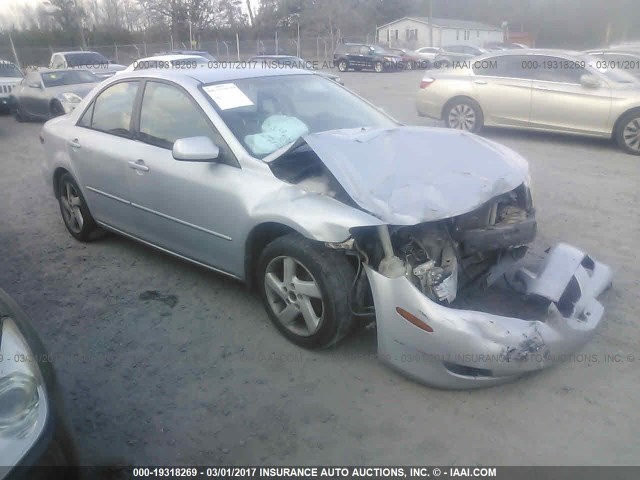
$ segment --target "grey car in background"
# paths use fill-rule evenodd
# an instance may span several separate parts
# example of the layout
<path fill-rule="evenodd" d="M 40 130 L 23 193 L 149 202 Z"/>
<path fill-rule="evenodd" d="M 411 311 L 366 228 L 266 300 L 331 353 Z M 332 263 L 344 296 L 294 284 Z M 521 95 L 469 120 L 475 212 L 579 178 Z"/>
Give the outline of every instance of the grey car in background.
<path fill-rule="evenodd" d="M 442 47 L 439 53 L 435 57 L 432 62 L 432 66 L 435 68 L 448 68 L 457 63 L 463 62 L 474 58 L 487 52 L 481 48 L 468 45 L 451 45 Z"/>
<path fill-rule="evenodd" d="M 10 101 L 16 120 L 20 121 L 52 118 L 61 115 L 72 112 L 82 99 L 101 79 L 89 71 L 72 69 L 64 70 L 54 70 L 42 69 L 28 73 L 24 79 L 13 89 Z"/>
<path fill-rule="evenodd" d="M 90 71 L 102 79 L 107 78 L 113 75 L 117 72 L 125 69 L 125 66 L 113 62 L 100 53 L 92 51 L 69 51 L 65 52 L 56 52 L 52 54 L 49 66 L 52 69 L 84 69 Z"/>
<path fill-rule="evenodd" d="M 484 126 L 491 126 L 563 133 L 614 139 L 625 152 L 640 156 L 640 83 L 632 76 L 622 70 L 597 68 L 598 60 L 594 57 L 556 50 L 528 50 L 520 49 L 496 52 L 476 58 L 452 69 L 427 72 L 421 82 L 417 97 L 417 110 L 420 115 L 443 120 L 448 127 L 477 133 Z"/>
<path fill-rule="evenodd" d="M 249 284 L 258 291 L 273 325 L 288 339 L 305 348 L 325 348 L 336 344 L 360 322 L 376 322 L 379 358 L 422 382 L 445 388 L 471 388 L 501 383 L 556 363 L 580 348 L 593 336 L 603 317 L 603 306 L 596 298 L 611 284 L 611 269 L 574 247 L 559 243 L 546 254 L 527 248 L 536 235 L 536 223 L 527 162 L 514 151 L 471 133 L 445 129 L 403 126 L 355 94 L 315 72 L 300 69 L 242 68 L 126 72 L 102 83 L 73 113 L 46 122 L 40 134 L 45 153 L 44 178 L 59 204 L 62 219 L 69 233 L 78 241 L 90 241 L 101 227 Z"/>

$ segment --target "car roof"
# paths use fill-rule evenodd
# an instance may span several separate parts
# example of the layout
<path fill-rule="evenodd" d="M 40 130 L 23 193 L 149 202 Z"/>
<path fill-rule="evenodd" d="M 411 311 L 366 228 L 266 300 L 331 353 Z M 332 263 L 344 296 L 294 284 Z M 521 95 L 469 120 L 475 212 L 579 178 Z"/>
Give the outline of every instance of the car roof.
<path fill-rule="evenodd" d="M 578 57 L 582 55 L 581 52 L 571 50 L 551 49 L 537 49 L 529 48 L 527 49 L 512 49 L 495 51 L 484 54 L 477 59 L 479 59 L 500 56 L 511 56 L 534 55 L 556 56 L 569 57 Z"/>
<path fill-rule="evenodd" d="M 138 59 L 136 62 L 155 60 L 156 61 L 163 61 L 182 60 L 180 59 L 199 57 L 206 61 L 206 58 L 199 55 L 195 53 L 191 54 L 182 54 L 174 53 L 172 54 L 160 54 L 142 58 Z"/>
<path fill-rule="evenodd" d="M 64 55 L 74 53 L 90 53 L 94 54 L 96 53 L 102 55 L 100 52 L 92 51 L 81 50 L 78 50 L 74 51 L 62 51 L 54 52 L 54 54 L 62 54 Z"/>
<path fill-rule="evenodd" d="M 258 67 L 254 68 L 214 68 L 192 69 L 177 69 L 173 70 L 161 69 L 148 69 L 123 73 L 117 76 L 118 79 L 127 78 L 153 78 L 170 80 L 175 82 L 196 80 L 194 81 L 205 84 L 226 81 L 241 80 L 239 79 L 291 75 L 314 75 L 312 71 L 297 68 L 285 69 L 278 69 Z"/>
<path fill-rule="evenodd" d="M 34 70 L 28 73 L 36 73 L 40 74 L 45 73 L 51 73 L 56 72 L 54 73 L 65 72 L 75 72 L 80 71 L 85 72 L 92 73 L 91 71 L 85 68 L 72 68 L 62 69 L 42 68 L 37 69 L 39 70 Z"/>

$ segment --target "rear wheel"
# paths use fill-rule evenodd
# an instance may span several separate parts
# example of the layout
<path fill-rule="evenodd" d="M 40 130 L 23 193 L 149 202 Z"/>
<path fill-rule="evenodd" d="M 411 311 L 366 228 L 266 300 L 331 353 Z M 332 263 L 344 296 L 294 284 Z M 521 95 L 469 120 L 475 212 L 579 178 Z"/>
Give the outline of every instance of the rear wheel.
<path fill-rule="evenodd" d="M 413 70 L 414 66 L 414 63 L 412 61 L 408 61 L 410 62 L 407 62 L 406 66 L 406 70 Z"/>
<path fill-rule="evenodd" d="M 483 125 L 483 115 L 480 106 L 475 102 L 469 99 L 454 99 L 445 106 L 443 113 L 443 117 L 445 124 L 448 128 L 457 129 L 474 133 L 479 132 Z"/>
<path fill-rule="evenodd" d="M 616 142 L 625 152 L 634 155 L 640 155 L 640 111 L 633 111 L 624 115 L 618 123 L 617 131 L 615 133 Z"/>
<path fill-rule="evenodd" d="M 348 70 L 349 66 L 347 61 L 345 60 L 340 60 L 338 64 L 338 70 L 341 72 L 345 72 Z"/>
<path fill-rule="evenodd" d="M 93 232 L 97 230 L 97 226 L 93 218 L 90 213 L 85 200 L 77 184 L 73 178 L 69 173 L 65 173 L 61 177 L 58 184 L 58 199 L 63 220 L 67 229 L 72 236 L 82 242 L 91 241 Z"/>
<path fill-rule="evenodd" d="M 27 117 L 25 115 L 22 111 L 20 106 L 18 102 L 15 102 L 15 104 L 13 112 L 14 117 L 16 121 L 21 123 L 27 121 Z"/>
<path fill-rule="evenodd" d="M 382 73 L 384 70 L 384 66 L 382 62 L 378 61 L 379 62 L 375 62 L 374 67 L 375 72 L 378 73 Z"/>
<path fill-rule="evenodd" d="M 321 348 L 330 346 L 336 343 L 349 333 L 353 325 L 353 320 L 348 300 L 348 295 L 355 273 L 344 255 L 336 251 L 329 250 L 320 243 L 309 240 L 297 234 L 289 234 L 276 239 L 265 248 L 258 263 L 257 274 L 257 282 L 264 305 L 271 320 L 281 333 L 294 343 L 306 348 Z"/>

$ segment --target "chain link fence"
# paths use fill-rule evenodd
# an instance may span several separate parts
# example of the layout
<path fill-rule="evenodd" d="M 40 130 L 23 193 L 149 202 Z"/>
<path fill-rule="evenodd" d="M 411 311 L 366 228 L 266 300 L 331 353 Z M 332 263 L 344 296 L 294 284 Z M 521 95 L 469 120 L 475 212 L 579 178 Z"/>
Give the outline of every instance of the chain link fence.
<path fill-rule="evenodd" d="M 349 42 L 360 43 L 373 43 L 373 36 L 351 36 L 338 39 L 327 37 L 294 36 L 275 33 L 271 36 L 253 39 L 210 39 L 194 42 L 194 49 L 207 51 L 217 59 L 223 61 L 247 60 L 256 55 L 272 54 L 293 55 L 301 57 L 307 60 L 330 64 L 333 57 L 333 52 L 337 44 Z M 86 49 L 98 52 L 116 63 L 128 65 L 141 58 L 173 50 L 188 49 L 189 42 L 172 42 L 170 38 L 168 42 L 103 45 L 89 45 Z M 10 45 L 0 45 L 0 60 L 18 62 L 24 70 L 48 66 L 51 56 L 54 52 L 78 50 L 78 48 L 64 45 L 36 46 L 28 46 L 15 44 L 15 54 Z"/>

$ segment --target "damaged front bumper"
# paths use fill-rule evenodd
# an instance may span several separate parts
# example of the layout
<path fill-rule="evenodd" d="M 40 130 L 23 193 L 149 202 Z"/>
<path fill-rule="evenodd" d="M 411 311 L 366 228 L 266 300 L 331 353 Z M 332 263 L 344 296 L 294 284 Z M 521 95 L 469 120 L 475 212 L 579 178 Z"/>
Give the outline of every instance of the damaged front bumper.
<path fill-rule="evenodd" d="M 564 244 L 557 244 L 547 255 L 537 272 L 514 263 L 508 272 L 525 287 L 527 295 L 545 299 L 550 302 L 544 318 L 540 320 L 526 320 L 476 311 L 450 308 L 430 300 L 405 277 L 387 278 L 365 264 L 365 270 L 372 289 L 376 313 L 378 354 L 384 362 L 421 382 L 441 388 L 474 388 L 504 383 L 525 373 L 545 368 L 569 358 L 591 338 L 602 318 L 604 308 L 596 298 L 611 285 L 612 274 L 609 267 L 592 259 L 577 248 Z M 408 311 L 412 320 L 406 319 Z"/>

